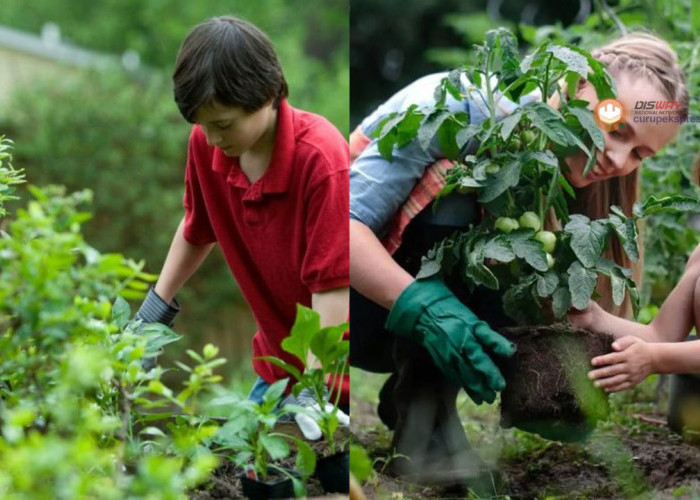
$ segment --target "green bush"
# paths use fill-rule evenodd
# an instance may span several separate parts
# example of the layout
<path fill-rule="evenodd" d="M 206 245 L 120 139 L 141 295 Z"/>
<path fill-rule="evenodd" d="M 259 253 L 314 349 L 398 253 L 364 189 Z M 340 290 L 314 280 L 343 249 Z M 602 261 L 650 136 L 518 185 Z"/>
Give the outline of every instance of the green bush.
<path fill-rule="evenodd" d="M 197 368 L 181 367 L 190 373 L 184 389 L 176 394 L 161 382 L 162 368 L 144 372 L 140 359 L 154 354 L 177 336 L 163 326 L 148 326 L 128 321 L 131 314 L 125 301 L 116 297 L 141 295 L 153 277 L 140 271 L 142 266 L 117 254 L 102 254 L 84 241 L 80 226 L 90 215 L 77 207 L 91 199 L 89 190 L 67 195 L 63 187 L 51 186 L 43 189 L 29 188 L 34 198 L 3 222 L 0 240 L 0 431 L 0 497 L 10 499 L 55 498 L 186 498 L 185 491 L 207 479 L 218 460 L 202 443 L 216 432 L 217 426 L 198 414 L 198 396 L 219 379 L 211 370 L 224 360 L 214 359 L 216 351 L 206 348 L 204 357 L 191 353 Z M 22 174 L 8 167 L 7 142 L 0 141 L 0 209 L 12 186 L 20 180 Z M 157 420 L 169 422 L 165 431 L 152 425 Z"/>

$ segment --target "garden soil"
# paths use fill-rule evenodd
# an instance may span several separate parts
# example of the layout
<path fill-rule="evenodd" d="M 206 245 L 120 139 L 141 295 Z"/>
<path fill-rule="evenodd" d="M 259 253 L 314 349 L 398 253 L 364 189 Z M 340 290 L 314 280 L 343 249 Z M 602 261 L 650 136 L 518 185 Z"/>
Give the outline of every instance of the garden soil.
<path fill-rule="evenodd" d="M 656 499 L 697 498 L 700 493 L 700 442 L 685 440 L 668 430 L 663 419 L 655 415 L 649 419 L 642 415 L 636 415 L 623 425 L 606 425 L 606 430 L 597 430 L 585 443 L 565 443 L 554 441 L 542 441 L 527 452 L 514 457 L 501 457 L 493 468 L 493 492 L 479 497 L 522 499 L 553 497 L 572 498 L 613 499 L 651 496 Z M 467 498 L 464 491 L 414 484 L 381 472 L 390 450 L 378 447 L 376 443 L 387 442 L 371 404 L 363 402 L 358 408 L 357 423 L 352 423 L 351 432 L 357 441 L 368 449 L 375 460 L 376 477 L 362 486 L 368 498 L 394 498 L 409 499 L 432 498 Z M 647 420 L 656 422 L 652 426 Z"/>
<path fill-rule="evenodd" d="M 592 428 L 590 424 L 607 416 L 608 410 L 607 399 L 602 391 L 594 387 L 587 377 L 591 358 L 610 352 L 613 339 L 610 335 L 578 330 L 571 331 L 568 327 L 555 325 L 543 327 L 522 327 L 501 329 L 500 333 L 518 346 L 512 357 L 500 363 L 500 367 L 506 381 L 506 388 L 501 394 L 501 425 L 506 428 L 513 426 L 559 440 L 578 440 L 586 437 Z"/>

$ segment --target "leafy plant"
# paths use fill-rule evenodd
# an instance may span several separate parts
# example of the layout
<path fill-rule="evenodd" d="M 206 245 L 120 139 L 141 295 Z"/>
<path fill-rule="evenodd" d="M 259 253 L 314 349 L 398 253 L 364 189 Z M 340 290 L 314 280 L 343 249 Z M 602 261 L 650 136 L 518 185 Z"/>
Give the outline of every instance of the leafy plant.
<path fill-rule="evenodd" d="M 602 275 L 610 278 L 614 303 L 620 305 L 628 292 L 636 316 L 639 305 L 638 291 L 629 271 L 603 256 L 612 238 L 617 238 L 631 261 L 639 260 L 636 220 L 649 215 L 662 212 L 684 211 L 697 206 L 695 199 L 679 196 L 658 199 L 653 197 L 635 205 L 632 215 L 613 205 L 607 218 L 592 221 L 582 215 L 569 215 L 568 200 L 575 197 L 574 190 L 562 173 L 568 168 L 562 158 L 582 151 L 588 158 L 584 175 L 595 165 L 595 150 L 604 148 L 604 135 L 596 124 L 586 101 L 576 99 L 575 92 L 579 80 L 583 78 L 592 84 L 599 99 L 615 96 L 614 83 L 602 64 L 579 47 L 545 41 L 521 61 L 515 37 L 505 28 L 488 31 L 484 45 L 476 47 L 476 66 L 451 71 L 435 90 L 435 106 L 419 109 L 416 105 L 387 117 L 376 134 L 380 152 L 390 161 L 394 150 L 416 140 L 425 149 L 435 140 L 447 158 L 455 162 L 447 177 L 447 183 L 437 199 L 456 191 L 475 191 L 488 216 L 469 231 L 447 238 L 429 252 L 418 275 L 421 279 L 439 273 L 459 273 L 470 287 L 481 285 L 495 290 L 504 289 L 504 312 L 520 324 L 532 324 L 563 317 L 570 308 L 584 309 L 593 295 L 598 277 Z M 458 100 L 466 98 L 483 101 L 489 114 L 481 125 L 470 124 L 468 112 L 451 112 L 446 103 L 448 97 Z M 504 118 L 497 114 L 497 102 L 505 97 L 517 103 L 522 96 L 534 91 L 548 99 L 557 93 L 560 104 L 558 110 L 541 101 L 528 102 Z M 553 232 L 543 230 L 543 222 L 552 211 L 563 227 Z M 473 155 L 460 154 L 471 140 L 479 146 Z M 464 94 L 460 84 L 464 75 L 471 84 Z M 550 303 L 553 317 L 546 318 L 542 313 Z"/>
<path fill-rule="evenodd" d="M 265 392 L 261 404 L 245 399 L 232 400 L 231 396 L 220 398 L 210 403 L 214 405 L 235 403 L 234 411 L 230 416 L 227 423 L 223 425 L 212 439 L 218 446 L 217 452 L 231 450 L 237 453 L 232 459 L 237 466 L 244 468 L 251 463 L 256 474 L 262 481 L 266 481 L 270 470 L 274 470 L 293 479 L 296 496 L 303 496 L 304 490 L 303 483 L 297 477 L 272 462 L 284 460 L 290 453 L 288 441 L 292 441 L 296 446 L 297 451 L 295 467 L 302 479 L 307 479 L 315 470 L 316 458 L 314 452 L 305 441 L 274 430 L 277 423 L 284 415 L 289 414 L 292 410 L 285 407 L 280 408 L 281 399 L 289 380 L 283 379 L 272 384 Z"/>
<path fill-rule="evenodd" d="M 305 413 L 314 418 L 318 417 L 318 424 L 326 440 L 331 455 L 336 452 L 335 433 L 340 423 L 337 416 L 340 391 L 336 392 L 330 410 L 325 409 L 328 403 L 326 379 L 334 382 L 342 379 L 347 370 L 349 351 L 349 341 L 340 339 L 348 327 L 348 323 L 322 328 L 320 326 L 320 318 L 319 313 L 297 303 L 297 315 L 289 336 L 283 340 L 281 345 L 284 350 L 297 357 L 303 363 L 303 370 L 276 357 L 261 357 L 261 359 L 271 362 L 288 372 L 296 381 L 292 388 L 292 393 L 297 397 L 304 388 L 311 392 L 318 407 L 316 415 L 305 408 L 295 406 L 294 411 Z M 319 366 L 309 365 L 310 353 L 317 361 Z M 345 449 L 342 442 L 340 448 Z"/>
<path fill-rule="evenodd" d="M 156 416 L 143 410 L 157 403 L 158 396 L 170 390 L 161 381 L 162 367 L 145 373 L 141 365 L 142 356 L 156 354 L 161 346 L 178 338 L 164 327 L 129 324 L 126 301 L 114 297 L 144 292 L 153 277 L 141 271 L 142 265 L 117 254 L 103 254 L 85 242 L 80 226 L 90 215 L 77 208 L 91 198 L 89 190 L 67 195 L 62 187 L 50 186 L 46 188 L 29 187 L 34 199 L 6 220 L 0 236 L 0 448 L 0 495 L 4 498 L 110 498 L 137 497 L 184 498 L 186 490 L 207 479 L 218 459 L 201 443 L 212 434 L 216 426 L 195 414 L 197 406 L 192 402 L 213 380 L 205 380 L 195 388 L 190 385 L 177 396 L 185 415 L 177 415 L 170 406 Z M 18 183 L 21 174 L 1 164 L 10 159 L 4 140 L 0 166 L 3 186 Z M 212 362 L 208 360 L 191 369 L 205 377 Z M 154 420 L 166 420 L 164 428 L 149 427 Z M 6 197 L 10 189 L 0 189 Z"/>

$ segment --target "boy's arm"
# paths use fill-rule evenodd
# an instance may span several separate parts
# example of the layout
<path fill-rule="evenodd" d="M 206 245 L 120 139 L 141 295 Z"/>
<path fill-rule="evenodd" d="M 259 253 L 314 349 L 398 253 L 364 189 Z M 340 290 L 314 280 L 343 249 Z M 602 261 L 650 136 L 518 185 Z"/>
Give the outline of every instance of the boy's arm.
<path fill-rule="evenodd" d="M 348 320 L 349 302 L 349 287 L 344 287 L 333 289 L 312 294 L 312 309 L 320 315 L 321 328 L 336 325 L 343 323 Z"/>
<path fill-rule="evenodd" d="M 618 317 L 606 311 L 596 303 L 591 301 L 588 308 L 582 312 L 574 311 L 570 312 L 567 317 L 569 321 L 574 327 L 584 329 L 600 332 L 608 333 L 617 338 L 628 336 L 634 336 L 642 339 L 648 342 L 658 342 L 665 341 L 660 332 L 652 325 L 646 325 Z"/>
<path fill-rule="evenodd" d="M 203 245 L 193 245 L 186 240 L 183 233 L 184 227 L 184 218 L 183 218 L 176 231 L 161 272 L 155 287 L 156 292 L 167 304 L 171 303 L 176 294 L 183 285 L 200 266 L 209 254 L 214 246 L 214 243 Z"/>
<path fill-rule="evenodd" d="M 615 392 L 627 389 L 639 383 L 649 375 L 655 373 L 700 373 L 700 341 L 682 342 L 664 342 L 650 343 L 633 336 L 628 336 L 617 340 L 612 344 L 615 352 L 594 358 L 591 364 L 597 368 L 588 373 L 589 378 L 595 381 L 595 385 L 602 388 L 607 392 Z"/>
<path fill-rule="evenodd" d="M 694 325 L 694 300 L 696 282 L 700 276 L 700 244 L 693 252 L 686 265 L 684 273 L 679 281 L 662 305 L 657 315 L 650 325 L 644 325 L 618 317 L 605 311 L 592 301 L 589 309 L 580 313 L 573 313 L 569 315 L 569 320 L 574 326 L 609 333 L 618 338 L 630 335 L 638 337 L 649 342 L 678 342 L 686 337 Z"/>

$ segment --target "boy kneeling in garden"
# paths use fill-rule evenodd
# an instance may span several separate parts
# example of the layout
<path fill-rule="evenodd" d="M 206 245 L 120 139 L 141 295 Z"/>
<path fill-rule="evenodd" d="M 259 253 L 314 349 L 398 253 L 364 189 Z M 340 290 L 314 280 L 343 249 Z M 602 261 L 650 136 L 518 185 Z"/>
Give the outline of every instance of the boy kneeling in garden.
<path fill-rule="evenodd" d="M 281 341 L 288 336 L 295 319 L 297 302 L 319 312 L 322 326 L 345 322 L 348 314 L 348 196 L 349 156 L 347 143 L 336 128 L 320 116 L 290 107 L 287 101 L 288 87 L 272 44 L 257 27 L 233 17 L 217 17 L 196 26 L 181 45 L 173 76 L 175 100 L 184 119 L 194 124 L 189 141 L 184 198 L 185 215 L 177 229 L 157 284 L 148 294 L 136 317 L 146 322 L 158 322 L 171 325 L 180 307 L 173 297 L 206 258 L 216 243 L 220 245 L 227 263 L 250 307 L 259 328 L 253 339 L 253 366 L 259 377 L 248 398 L 259 402 L 270 383 L 288 377 L 284 371 L 258 357 L 275 356 L 302 368 L 298 360 L 281 349 Z M 321 433 L 314 421 L 304 414 L 295 417 L 307 439 L 318 439 Z M 296 398 L 290 395 L 285 402 L 313 408 L 313 399 L 303 392 Z M 348 378 L 342 381 L 341 404 L 348 404 Z M 348 416 L 339 412 L 340 421 L 347 426 Z"/>

